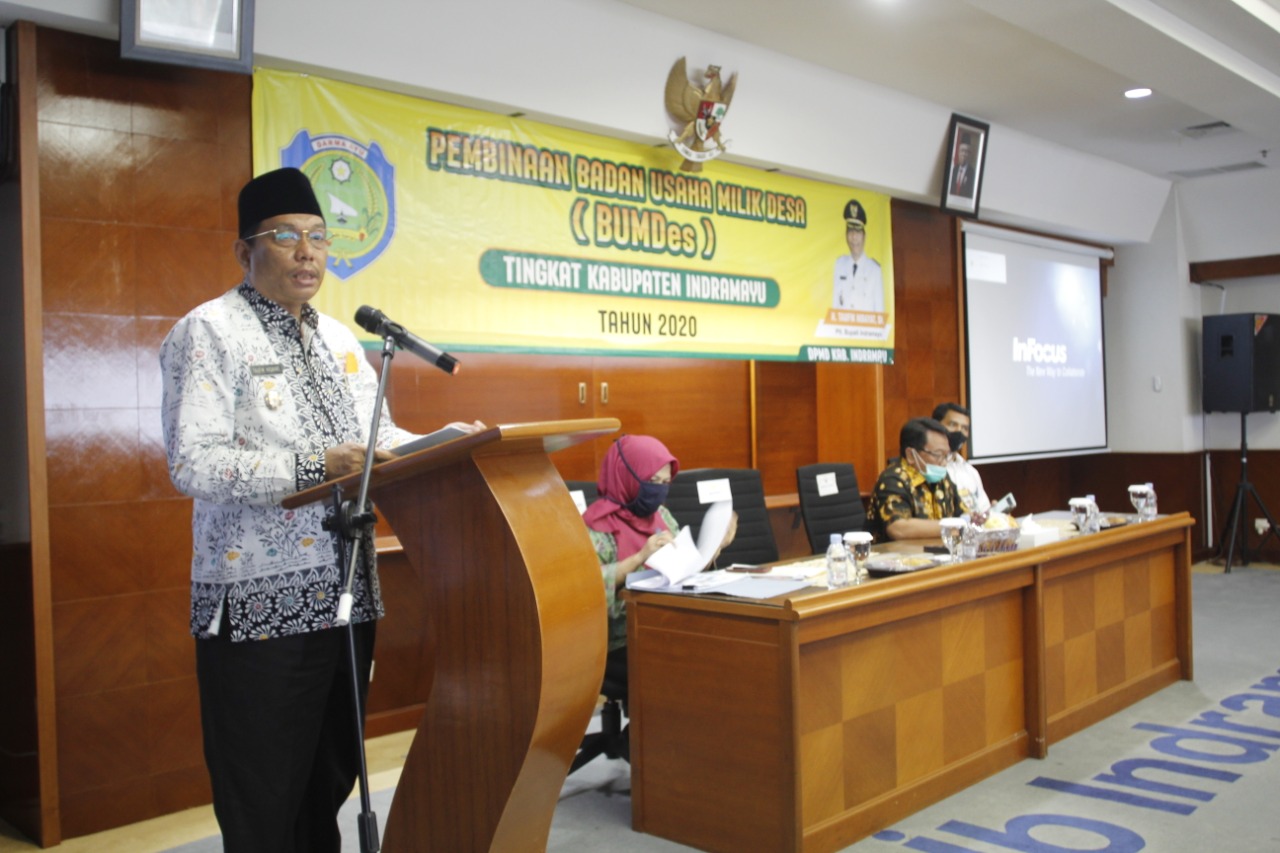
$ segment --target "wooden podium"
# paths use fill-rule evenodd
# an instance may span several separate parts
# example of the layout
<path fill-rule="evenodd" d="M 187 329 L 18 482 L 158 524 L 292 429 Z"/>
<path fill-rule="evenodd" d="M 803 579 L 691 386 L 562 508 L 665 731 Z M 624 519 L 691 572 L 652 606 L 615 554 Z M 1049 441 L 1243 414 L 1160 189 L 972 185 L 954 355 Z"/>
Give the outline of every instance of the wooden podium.
<path fill-rule="evenodd" d="M 398 538 L 427 595 L 427 624 L 423 626 L 423 657 L 434 666 L 428 703 L 404 766 L 385 827 L 383 849 L 388 852 L 543 851 L 566 773 L 593 713 L 603 675 L 607 641 L 605 603 L 599 564 L 582 520 L 548 453 L 617 431 L 616 418 L 502 425 L 375 466 L 369 494 Z M 334 486 L 343 486 L 345 499 L 358 498 L 359 474 L 290 496 L 286 507 L 332 498 Z"/>

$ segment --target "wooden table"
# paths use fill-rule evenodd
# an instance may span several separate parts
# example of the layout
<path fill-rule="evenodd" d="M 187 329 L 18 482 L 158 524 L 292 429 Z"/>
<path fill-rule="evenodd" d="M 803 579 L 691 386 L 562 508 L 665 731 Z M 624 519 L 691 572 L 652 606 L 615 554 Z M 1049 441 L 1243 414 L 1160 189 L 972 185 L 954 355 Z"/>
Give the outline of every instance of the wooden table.
<path fill-rule="evenodd" d="M 1043 758 L 1050 745 L 1192 673 L 1190 519 L 1186 513 L 836 591 L 810 590 L 766 602 L 633 592 L 628 607 L 633 828 L 709 851 L 835 851 L 1029 756 Z"/>

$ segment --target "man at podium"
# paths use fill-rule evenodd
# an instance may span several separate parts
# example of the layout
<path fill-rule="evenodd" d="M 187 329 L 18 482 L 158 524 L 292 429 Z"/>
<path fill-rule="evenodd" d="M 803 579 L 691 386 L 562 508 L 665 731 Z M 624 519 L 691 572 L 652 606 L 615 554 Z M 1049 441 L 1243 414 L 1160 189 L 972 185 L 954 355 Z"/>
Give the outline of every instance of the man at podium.
<path fill-rule="evenodd" d="M 195 637 L 205 756 L 212 784 L 214 807 L 227 851 L 340 851 L 336 816 L 359 772 L 358 738 L 351 694 L 351 662 L 344 630 L 332 630 L 345 579 L 339 567 L 336 536 L 322 526 L 331 509 L 322 501 L 288 511 L 279 504 L 288 495 L 363 468 L 378 380 L 353 332 L 308 304 L 324 280 L 330 236 L 309 180 L 299 169 L 279 169 L 250 180 L 238 195 L 239 237 L 233 247 L 245 279 L 225 294 L 190 311 L 170 332 L 159 351 L 163 378 L 162 418 L 169 469 L 175 488 L 194 499 L 191 628 Z M 368 541 L 355 578 L 351 616 L 362 705 L 372 658 L 376 620 L 383 614 L 372 543 Z M 378 461 L 391 458 L 391 447 L 417 436 L 395 426 L 385 405 L 380 415 Z"/>

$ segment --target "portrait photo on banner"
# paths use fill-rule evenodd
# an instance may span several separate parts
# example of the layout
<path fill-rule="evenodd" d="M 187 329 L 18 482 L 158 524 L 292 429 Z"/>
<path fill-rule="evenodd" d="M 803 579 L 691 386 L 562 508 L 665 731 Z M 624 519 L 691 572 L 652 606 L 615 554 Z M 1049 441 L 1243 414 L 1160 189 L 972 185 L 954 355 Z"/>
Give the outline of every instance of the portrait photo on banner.
<path fill-rule="evenodd" d="M 985 161 L 989 124 L 956 114 L 952 114 L 946 140 L 945 161 L 941 194 L 941 207 L 943 211 L 963 216 L 976 218 L 978 214 L 982 184 L 985 168 Z"/>

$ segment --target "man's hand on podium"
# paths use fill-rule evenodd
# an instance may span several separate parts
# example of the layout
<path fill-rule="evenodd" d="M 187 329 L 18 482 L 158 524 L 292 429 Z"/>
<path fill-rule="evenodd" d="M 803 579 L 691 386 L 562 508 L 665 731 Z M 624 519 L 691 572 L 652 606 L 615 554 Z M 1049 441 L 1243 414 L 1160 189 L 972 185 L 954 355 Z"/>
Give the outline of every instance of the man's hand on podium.
<path fill-rule="evenodd" d="M 363 443 L 348 442 L 326 449 L 324 453 L 326 480 L 333 480 L 362 470 L 367 449 Z M 391 450 L 375 449 L 375 462 L 381 462 L 394 458 L 395 454 Z"/>

